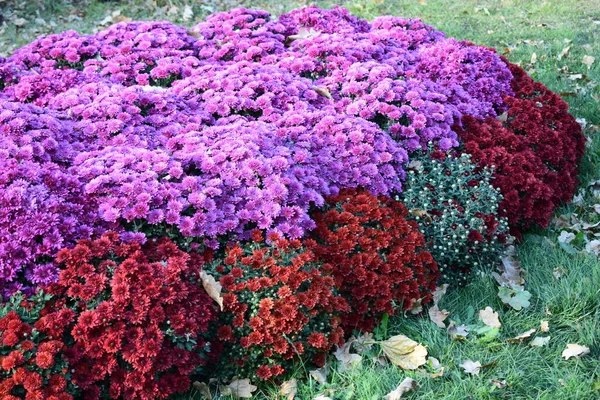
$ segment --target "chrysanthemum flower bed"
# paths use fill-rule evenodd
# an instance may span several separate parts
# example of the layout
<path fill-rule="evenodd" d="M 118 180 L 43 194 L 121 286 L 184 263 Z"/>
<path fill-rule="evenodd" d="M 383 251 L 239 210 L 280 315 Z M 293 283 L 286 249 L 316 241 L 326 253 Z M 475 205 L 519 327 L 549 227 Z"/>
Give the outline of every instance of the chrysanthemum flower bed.
<path fill-rule="evenodd" d="M 187 390 L 193 377 L 281 380 L 298 370 L 294 363 L 324 365 L 330 350 L 355 331 L 371 331 L 383 317 L 430 301 L 437 283 L 465 284 L 472 270 L 492 270 L 507 244 L 533 225 L 545 226 L 556 206 L 573 195 L 585 139 L 563 100 L 490 49 L 450 38 L 419 21 L 387 16 L 369 22 L 352 16 L 344 9 L 323 10 L 310 6 L 275 18 L 263 11 L 239 9 L 213 15 L 189 30 L 166 22 L 122 22 L 91 36 L 71 31 L 39 38 L 0 63 L 0 294 L 5 301 L 0 311 L 0 395 L 4 398 L 157 398 Z"/>

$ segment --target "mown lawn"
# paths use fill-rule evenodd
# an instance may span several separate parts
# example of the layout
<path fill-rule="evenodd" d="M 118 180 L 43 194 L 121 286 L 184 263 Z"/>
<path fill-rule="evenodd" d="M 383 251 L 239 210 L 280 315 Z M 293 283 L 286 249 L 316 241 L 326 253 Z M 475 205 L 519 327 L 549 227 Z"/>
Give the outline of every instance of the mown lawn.
<path fill-rule="evenodd" d="M 557 231 L 551 227 L 530 233 L 518 247 L 519 260 L 525 271 L 526 288 L 532 295 L 530 307 L 519 311 L 508 308 L 499 298 L 497 284 L 491 276 L 476 276 L 468 287 L 450 293 L 443 297 L 440 307 L 451 312 L 449 319 L 468 325 L 478 323 L 478 311 L 488 306 L 499 312 L 502 326 L 498 337 L 488 341 L 473 333 L 464 341 L 454 340 L 426 317 L 391 317 L 387 332 L 388 336 L 401 333 L 427 346 L 431 356 L 436 357 L 445 368 L 444 376 L 432 378 L 428 372 L 406 372 L 392 366 L 382 367 L 367 361 L 351 372 L 330 374 L 327 384 L 321 386 L 312 380 L 299 383 L 297 398 L 310 400 L 322 393 L 334 399 L 380 399 L 408 375 L 419 382 L 419 388 L 404 398 L 417 399 L 600 399 L 600 264 L 595 256 L 568 253 L 557 243 Z M 583 184 L 600 178 L 600 3 L 596 0 L 502 0 L 492 1 L 456 0 L 370 0 L 341 2 L 355 14 L 367 18 L 382 14 L 389 14 L 419 18 L 452 36 L 495 48 L 568 101 L 573 114 L 587 124 L 585 132 L 591 140 L 582 168 L 581 180 Z M 266 9 L 275 14 L 311 3 L 325 7 L 335 3 L 330 1 L 265 0 L 251 1 L 218 0 L 189 2 L 178 0 L 81 1 L 47 0 L 43 2 L 0 0 L 0 55 L 5 55 L 41 34 L 71 29 L 90 33 L 107 24 L 124 19 L 166 19 L 189 26 L 209 13 L 241 5 Z M 505 340 L 533 328 L 539 328 L 542 320 L 549 321 L 550 332 L 533 334 L 550 337 L 549 345 L 539 348 L 524 343 L 510 343 Z M 588 346 L 591 353 L 579 359 L 564 360 L 560 355 L 568 342 Z M 487 366 L 476 376 L 468 375 L 458 366 L 467 358 Z M 254 394 L 254 398 L 278 398 L 277 387 Z M 598 59 L 589 67 L 582 61 L 585 55 Z M 185 5 L 191 5 L 192 17 L 184 14 Z M 181 398 L 201 398 L 200 393 L 191 393 Z M 554 270 L 560 266 L 563 276 L 557 279 Z M 573 209 L 567 204 L 559 215 Z"/>

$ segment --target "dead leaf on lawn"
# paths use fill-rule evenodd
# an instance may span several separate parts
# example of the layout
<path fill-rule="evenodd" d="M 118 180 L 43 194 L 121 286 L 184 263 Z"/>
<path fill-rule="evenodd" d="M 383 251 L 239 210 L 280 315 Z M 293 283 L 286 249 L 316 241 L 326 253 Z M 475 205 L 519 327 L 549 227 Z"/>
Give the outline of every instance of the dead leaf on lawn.
<path fill-rule="evenodd" d="M 420 298 L 413 302 L 411 308 L 407 311 L 414 315 L 419 314 L 423 311 L 422 303 L 423 299 L 424 298 Z"/>
<path fill-rule="evenodd" d="M 535 347 L 542 347 L 546 346 L 549 342 L 550 338 L 550 336 L 542 337 L 543 336 L 539 336 L 535 338 L 530 342 L 530 346 Z"/>
<path fill-rule="evenodd" d="M 336 358 L 339 362 L 338 367 L 338 372 L 343 372 L 353 368 L 357 365 L 362 361 L 362 356 L 358 355 L 359 354 L 350 353 L 352 345 L 356 340 L 356 338 L 352 337 L 345 343 L 340 348 L 339 345 L 334 353 Z"/>
<path fill-rule="evenodd" d="M 212 400 L 213 397 L 207 384 L 203 382 L 199 382 L 197 381 L 193 383 L 193 385 L 194 389 L 198 391 L 204 400 Z"/>
<path fill-rule="evenodd" d="M 221 295 L 222 285 L 214 279 L 214 277 L 206 273 L 203 269 L 200 274 L 200 278 L 203 286 L 208 295 L 217 303 L 222 311 L 223 309 L 223 298 Z"/>
<path fill-rule="evenodd" d="M 566 46 L 557 57 L 557 61 L 558 59 L 559 61 L 568 56 L 571 46 Z"/>
<path fill-rule="evenodd" d="M 446 310 L 439 310 L 438 305 L 433 305 L 435 306 L 430 307 L 428 311 L 431 321 L 432 321 L 439 327 L 443 329 L 447 327 L 443 321 L 451 314 Z"/>
<path fill-rule="evenodd" d="M 434 379 L 443 376 L 444 374 L 445 367 L 441 366 L 440 361 L 433 357 L 429 357 L 428 360 L 428 365 L 434 372 L 430 374 L 430 378 Z"/>
<path fill-rule="evenodd" d="M 473 361 L 469 359 L 466 359 L 459 367 L 463 368 L 464 372 L 472 375 L 478 375 L 480 371 L 482 366 L 480 362 L 478 361 Z"/>
<path fill-rule="evenodd" d="M 559 266 L 553 269 L 553 275 L 557 280 L 560 279 L 568 273 L 568 270 L 565 268 L 561 266 Z"/>
<path fill-rule="evenodd" d="M 448 284 L 444 284 L 443 286 L 437 287 L 433 294 L 433 304 L 436 305 L 438 304 L 442 297 L 446 292 L 449 286 Z"/>
<path fill-rule="evenodd" d="M 533 64 L 537 61 L 537 54 L 534 52 L 531 57 L 530 63 Z"/>
<path fill-rule="evenodd" d="M 498 381 L 500 380 L 492 379 L 490 382 L 499 389 L 502 389 L 506 387 L 507 385 L 506 380 Z"/>
<path fill-rule="evenodd" d="M 329 372 L 329 365 L 326 364 L 324 367 L 317 369 L 309 371 L 309 375 L 316 381 L 320 384 L 322 384 L 326 383 L 328 374 Z"/>
<path fill-rule="evenodd" d="M 507 339 L 507 342 L 515 343 L 519 343 L 531 337 L 532 334 L 536 332 L 536 329 L 531 329 L 518 335 L 512 338 Z"/>
<path fill-rule="evenodd" d="M 333 399 L 324 395 L 321 394 L 319 395 L 312 400 L 333 400 Z"/>
<path fill-rule="evenodd" d="M 501 326 L 498 313 L 494 311 L 491 307 L 487 306 L 484 310 L 480 310 L 479 315 L 479 319 L 486 325 L 493 328 L 500 328 Z"/>
<path fill-rule="evenodd" d="M 578 358 L 583 355 L 588 354 L 590 351 L 589 347 L 578 345 L 580 344 L 567 344 L 567 348 L 562 352 L 562 357 L 564 357 L 566 361 L 567 360 L 572 357 L 574 357 Z"/>
<path fill-rule="evenodd" d="M 548 332 L 550 331 L 549 322 L 546 320 L 542 320 L 540 326 L 541 333 L 542 332 Z"/>
<path fill-rule="evenodd" d="M 402 398 L 403 394 L 416 389 L 418 387 L 418 383 L 414 379 L 407 377 L 402 381 L 396 389 L 384 396 L 384 400 L 398 400 Z"/>
<path fill-rule="evenodd" d="M 280 388 L 280 394 L 286 398 L 286 400 L 292 400 L 295 398 L 297 391 L 297 380 L 294 378 L 290 379 L 290 380 L 283 382 Z"/>
<path fill-rule="evenodd" d="M 257 387 L 251 384 L 249 379 L 241 379 L 234 378 L 231 382 L 227 387 L 230 391 L 230 395 L 236 398 L 252 398 L 252 392 L 256 391 Z"/>
<path fill-rule="evenodd" d="M 185 5 L 184 9 L 182 13 L 182 20 L 186 22 L 191 21 L 194 15 L 194 13 L 192 7 L 189 5 Z"/>
<path fill-rule="evenodd" d="M 469 329 L 466 325 L 462 324 L 464 325 L 455 326 L 455 322 L 451 319 L 447 329 L 447 333 L 454 339 L 461 340 L 465 339 L 468 335 L 469 333 Z"/>
<path fill-rule="evenodd" d="M 403 335 L 397 335 L 379 343 L 383 352 L 392 363 L 403 369 L 413 370 L 426 363 L 427 349 L 422 345 Z"/>
<path fill-rule="evenodd" d="M 19 28 L 25 26 L 28 22 L 29 21 L 23 18 L 17 18 L 12 21 L 15 26 Z"/>
<path fill-rule="evenodd" d="M 582 61 L 584 65 L 586 65 L 588 70 L 591 69 L 591 68 L 595 61 L 595 57 L 587 55 L 584 55 Z"/>

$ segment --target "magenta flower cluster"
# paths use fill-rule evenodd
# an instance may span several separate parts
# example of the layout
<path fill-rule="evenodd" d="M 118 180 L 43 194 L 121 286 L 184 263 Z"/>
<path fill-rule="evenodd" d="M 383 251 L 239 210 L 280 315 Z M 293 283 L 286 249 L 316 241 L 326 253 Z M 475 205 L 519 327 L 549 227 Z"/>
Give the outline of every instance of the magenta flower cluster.
<path fill-rule="evenodd" d="M 503 96 L 511 94 L 509 69 L 492 50 L 452 39 L 417 20 L 381 16 L 370 22 L 352 16 L 344 9 L 322 10 L 311 6 L 274 19 L 264 11 L 238 9 L 213 15 L 189 30 L 166 22 L 122 22 L 93 35 L 81 35 L 73 31 L 42 37 L 0 61 L 0 166 L 4 170 L 0 182 L 0 288 L 3 294 L 56 278 L 52 258 L 60 248 L 72 246 L 79 239 L 92 237 L 108 228 L 122 231 L 125 238 L 144 241 L 142 232 L 124 232 L 140 224 L 175 227 L 182 235 L 208 239 L 244 237 L 256 227 L 298 239 L 315 226 L 307 211 L 343 189 L 361 187 L 376 195 L 400 192 L 411 152 L 434 144 L 443 151 L 459 145 L 452 128 L 466 114 L 481 118 L 493 117 L 504 109 Z"/>

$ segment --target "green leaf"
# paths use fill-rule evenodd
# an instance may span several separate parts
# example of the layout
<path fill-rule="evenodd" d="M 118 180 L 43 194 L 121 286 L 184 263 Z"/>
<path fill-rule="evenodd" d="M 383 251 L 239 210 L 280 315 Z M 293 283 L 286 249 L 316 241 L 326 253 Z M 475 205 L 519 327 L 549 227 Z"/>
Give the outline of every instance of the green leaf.
<path fill-rule="evenodd" d="M 518 288 L 509 288 L 504 286 L 500 286 L 498 294 L 502 301 L 504 303 L 508 305 L 514 309 L 518 311 L 524 308 L 527 308 L 530 304 L 529 300 L 531 297 L 531 293 L 525 290 Z"/>

